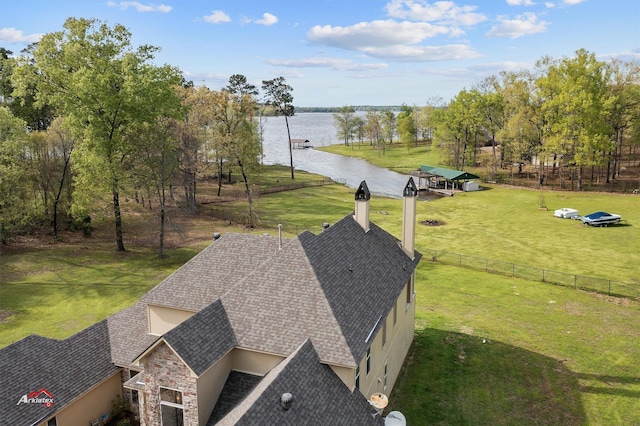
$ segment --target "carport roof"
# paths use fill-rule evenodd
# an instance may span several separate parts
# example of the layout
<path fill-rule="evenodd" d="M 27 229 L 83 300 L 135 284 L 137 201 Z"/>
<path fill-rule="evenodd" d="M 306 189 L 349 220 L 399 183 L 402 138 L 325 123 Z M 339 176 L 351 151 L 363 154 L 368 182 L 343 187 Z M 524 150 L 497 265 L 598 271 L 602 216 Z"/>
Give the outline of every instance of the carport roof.
<path fill-rule="evenodd" d="M 457 180 L 461 180 L 478 179 L 479 176 L 467 172 L 451 169 L 433 166 L 425 165 L 420 166 L 420 172 L 425 172 L 434 175 L 439 176 L 452 181 Z"/>

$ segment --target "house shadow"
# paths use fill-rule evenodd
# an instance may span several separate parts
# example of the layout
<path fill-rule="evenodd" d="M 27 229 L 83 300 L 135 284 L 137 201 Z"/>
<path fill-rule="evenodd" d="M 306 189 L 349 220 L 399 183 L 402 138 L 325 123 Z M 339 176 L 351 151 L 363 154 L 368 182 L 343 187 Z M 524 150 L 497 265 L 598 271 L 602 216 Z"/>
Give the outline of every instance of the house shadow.
<path fill-rule="evenodd" d="M 561 361 L 507 344 L 467 334 L 426 328 L 417 331 L 406 361 L 390 397 L 387 412 L 397 410 L 405 415 L 409 424 L 442 425 L 537 425 L 546 424 L 569 425 L 587 425 L 587 420 L 580 393 L 585 391 L 579 381 L 580 377 L 565 366 Z"/>

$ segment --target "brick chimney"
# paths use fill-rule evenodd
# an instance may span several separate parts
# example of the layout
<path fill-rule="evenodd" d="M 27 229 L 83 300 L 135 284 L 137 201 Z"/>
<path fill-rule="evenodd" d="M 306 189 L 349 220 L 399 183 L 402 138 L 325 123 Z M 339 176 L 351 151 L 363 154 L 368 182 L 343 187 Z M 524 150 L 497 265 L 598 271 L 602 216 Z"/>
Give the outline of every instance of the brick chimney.
<path fill-rule="evenodd" d="M 418 190 L 411 176 L 403 191 L 403 215 L 402 238 L 401 245 L 406 254 L 413 260 L 415 256 L 414 248 L 415 240 L 416 216 L 416 209 Z"/>
<path fill-rule="evenodd" d="M 369 211 L 369 201 L 371 196 L 365 181 L 362 181 L 359 186 L 355 194 L 355 211 L 354 218 L 357 222 L 364 230 L 366 232 L 368 232 L 370 228 Z"/>

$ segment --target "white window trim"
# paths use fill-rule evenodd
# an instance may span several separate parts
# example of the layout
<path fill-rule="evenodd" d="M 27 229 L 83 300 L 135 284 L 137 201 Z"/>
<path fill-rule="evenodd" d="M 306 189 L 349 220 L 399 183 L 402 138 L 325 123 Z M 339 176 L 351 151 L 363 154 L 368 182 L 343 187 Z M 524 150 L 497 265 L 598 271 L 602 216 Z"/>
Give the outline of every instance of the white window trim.
<path fill-rule="evenodd" d="M 182 391 L 178 389 L 171 388 L 164 386 L 158 386 L 158 394 L 160 402 L 160 405 L 166 405 L 175 408 L 180 408 L 184 409 L 184 395 Z M 181 396 L 180 398 L 182 402 L 182 404 L 180 404 L 162 400 L 161 393 L 161 389 L 171 390 L 172 391 L 179 392 Z"/>

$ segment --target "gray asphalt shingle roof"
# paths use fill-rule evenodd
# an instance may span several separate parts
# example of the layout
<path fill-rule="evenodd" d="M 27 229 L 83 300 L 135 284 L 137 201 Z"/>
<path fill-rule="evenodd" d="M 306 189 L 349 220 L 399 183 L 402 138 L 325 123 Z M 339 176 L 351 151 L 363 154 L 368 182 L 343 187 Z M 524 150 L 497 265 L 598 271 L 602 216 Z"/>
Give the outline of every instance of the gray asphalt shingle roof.
<path fill-rule="evenodd" d="M 210 245 L 142 297 L 140 301 L 150 304 L 194 311 L 199 311 L 221 297 L 241 280 L 245 273 L 249 273 L 271 256 L 278 250 L 278 238 L 264 235 L 258 236 L 249 234 L 227 233 Z"/>
<path fill-rule="evenodd" d="M 309 337 L 313 338 L 323 361 L 344 365 L 355 365 L 353 358 L 338 324 L 310 264 L 298 239 L 294 239 L 287 244 L 272 258 L 221 298 L 226 310 L 231 324 L 236 333 L 239 347 L 287 356 Z"/>
<path fill-rule="evenodd" d="M 229 335 L 234 333 L 239 347 L 287 356 L 305 340 L 311 338 L 323 362 L 353 367 L 361 360 L 371 342 L 366 339 L 376 324 L 380 327 L 379 318 L 387 316 L 406 285 L 421 256 L 417 253 L 413 261 L 405 254 L 395 238 L 374 224 L 366 231 L 349 215 L 316 236 L 307 230 L 296 238 L 286 240 L 278 250 L 279 240 L 273 237 L 239 234 L 226 234 L 158 286 L 153 296 L 144 297 L 143 301 L 170 304 L 170 295 L 176 294 L 177 306 L 193 308 L 202 301 L 185 303 L 181 300 L 188 294 L 199 295 L 205 299 L 222 292 L 220 299 L 228 317 Z M 185 323 L 168 333 L 174 341 L 184 332 L 183 345 L 176 347 L 167 341 L 183 358 L 190 350 L 189 343 L 198 331 Z M 241 254 L 253 260 L 240 266 L 235 256 Z M 225 325 L 220 330 L 226 330 L 227 322 L 220 316 L 217 320 Z M 207 360 L 213 363 L 218 359 L 208 355 Z M 258 254 L 252 257 L 250 248 L 255 248 Z M 226 352 L 210 351 L 221 356 Z M 196 357 L 195 351 L 188 358 Z"/>
<path fill-rule="evenodd" d="M 266 375 L 242 402 L 216 424 L 221 426 L 230 425 L 293 425 L 297 426 L 314 425 L 347 425 L 351 426 L 368 425 L 382 425 L 384 422 L 381 416 L 372 416 L 376 412 L 360 392 L 351 392 L 329 366 L 322 364 L 311 340 L 307 340 L 288 357 Z M 281 407 L 280 398 L 285 393 L 292 393 L 293 403 L 290 409 L 286 410 Z"/>
<path fill-rule="evenodd" d="M 163 339 L 176 351 L 194 373 L 199 376 L 209 367 L 237 345 L 237 341 L 223 306 L 218 300 L 163 335 Z"/>
<path fill-rule="evenodd" d="M 159 337 L 149 334 L 147 306 L 143 302 L 138 302 L 133 305 L 109 317 L 107 320 L 111 345 L 111 354 L 113 362 L 117 365 L 125 367 L 131 366 L 133 360 Z"/>
<path fill-rule="evenodd" d="M 417 251 L 413 261 L 406 255 L 395 238 L 371 222 L 369 232 L 365 232 L 355 220 L 347 216 L 317 236 L 306 231 L 298 237 L 323 291 L 326 298 L 356 361 L 361 360 L 371 342 L 365 340 L 377 322 L 377 328 L 381 327 L 380 317 L 386 318 L 407 284 L 421 257 Z"/>
<path fill-rule="evenodd" d="M 109 338 L 106 321 L 106 319 L 64 340 L 55 340 L 33 335 L 27 337 L 0 350 L 0 401 L 2 401 L 2 424 L 11 425 L 31 424 L 53 414 L 58 410 L 80 396 L 89 389 L 117 373 L 120 369 L 111 362 L 109 346 Z M 54 407 L 46 407 L 41 404 L 17 404 L 22 395 L 45 389 L 53 395 Z"/>

